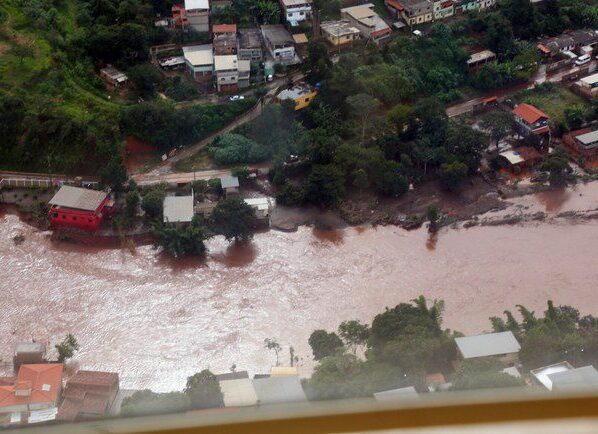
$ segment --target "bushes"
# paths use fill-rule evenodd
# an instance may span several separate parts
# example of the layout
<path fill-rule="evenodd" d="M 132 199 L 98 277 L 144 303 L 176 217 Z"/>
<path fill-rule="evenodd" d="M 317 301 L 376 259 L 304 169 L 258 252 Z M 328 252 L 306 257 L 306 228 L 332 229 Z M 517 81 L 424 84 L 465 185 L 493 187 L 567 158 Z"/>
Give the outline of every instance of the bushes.
<path fill-rule="evenodd" d="M 224 134 L 215 140 L 209 150 L 210 155 L 218 165 L 228 165 L 246 163 L 257 163 L 265 160 L 270 156 L 267 148 L 260 144 L 239 134 Z"/>

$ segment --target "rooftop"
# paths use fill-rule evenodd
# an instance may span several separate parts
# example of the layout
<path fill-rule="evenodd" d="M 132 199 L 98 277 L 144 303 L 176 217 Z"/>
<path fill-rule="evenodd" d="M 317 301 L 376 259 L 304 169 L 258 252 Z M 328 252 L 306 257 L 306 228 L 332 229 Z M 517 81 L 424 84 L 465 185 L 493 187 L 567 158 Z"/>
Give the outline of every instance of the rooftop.
<path fill-rule="evenodd" d="M 235 24 L 214 24 L 212 27 L 212 31 L 214 34 L 223 33 L 236 33 L 237 31 L 237 25 Z"/>
<path fill-rule="evenodd" d="M 539 368 L 529 371 L 536 379 L 539 382 L 543 385 L 549 390 L 552 390 L 552 381 L 550 377 L 551 374 L 568 371 L 574 369 L 569 362 L 565 361 L 559 363 Z"/>
<path fill-rule="evenodd" d="M 366 26 L 373 29 L 374 31 L 378 31 L 386 29 L 390 30 L 390 28 L 383 19 L 378 16 L 374 10 L 374 5 L 371 3 L 345 8 L 340 10 L 343 12 L 351 16 L 352 18 Z"/>
<path fill-rule="evenodd" d="M 471 55 L 467 62 L 468 64 L 475 63 L 486 60 L 491 59 L 496 57 L 496 55 L 493 51 L 489 50 L 484 50 L 479 52 L 478 52 L 471 54 Z"/>
<path fill-rule="evenodd" d="M 295 100 L 302 96 L 308 95 L 314 92 L 314 88 L 306 83 L 298 84 L 289 89 L 285 89 L 276 96 L 281 100 L 290 99 Z"/>
<path fill-rule="evenodd" d="M 185 0 L 184 2 L 185 8 L 186 10 L 201 9 L 209 9 L 209 0 Z"/>
<path fill-rule="evenodd" d="M 97 371 L 78 371 L 75 375 L 68 380 L 63 395 L 63 401 L 60 406 L 57 418 L 64 421 L 75 421 L 80 414 L 93 415 L 101 415 L 105 414 L 118 389 L 119 378 L 117 373 Z"/>
<path fill-rule="evenodd" d="M 234 176 L 227 175 L 225 176 L 220 177 L 221 185 L 222 189 L 231 188 L 235 188 L 239 187 L 239 182 L 238 177 Z"/>
<path fill-rule="evenodd" d="M 374 393 L 374 398 L 378 401 L 389 401 L 397 399 L 419 397 L 419 396 L 416 390 L 412 385 L 408 387 L 400 388 Z"/>
<path fill-rule="evenodd" d="M 221 374 L 216 375 L 216 380 L 221 381 L 237 379 L 249 378 L 248 372 L 246 371 L 234 371 L 236 372 L 232 372 Z"/>
<path fill-rule="evenodd" d="M 236 407 L 253 406 L 258 403 L 258 398 L 254 387 L 253 380 L 246 378 L 242 378 L 238 379 L 235 379 L 220 381 L 220 386 L 225 407 Z"/>
<path fill-rule="evenodd" d="M 214 63 L 213 54 L 213 48 L 212 44 L 206 44 L 202 45 L 198 45 L 183 47 L 183 51 L 185 59 L 193 66 L 206 65 L 211 65 Z"/>
<path fill-rule="evenodd" d="M 271 369 L 271 377 L 292 376 L 298 376 L 298 372 L 297 367 L 291 367 L 273 366 Z M 260 200 L 264 199 L 266 200 L 266 204 L 268 204 L 268 198 L 257 198 Z M 253 199 L 245 199 L 245 202 L 251 205 L 248 201 Z"/>
<path fill-rule="evenodd" d="M 191 222 L 194 216 L 193 201 L 194 203 L 193 194 L 188 196 L 165 196 L 163 204 L 163 221 L 172 223 L 179 222 Z"/>
<path fill-rule="evenodd" d="M 34 342 L 22 342 L 17 344 L 15 349 L 15 353 L 32 353 L 45 352 L 45 347 L 42 343 Z"/>
<path fill-rule="evenodd" d="M 293 34 L 292 36 L 295 43 L 296 44 L 303 44 L 308 43 L 308 39 L 305 33 L 301 33 L 299 34 Z"/>
<path fill-rule="evenodd" d="M 256 28 L 247 28 L 239 30 L 239 47 L 243 49 L 257 48 L 261 48 L 261 36 L 259 30 Z"/>
<path fill-rule="evenodd" d="M 346 20 L 340 20 L 338 21 L 330 21 L 322 22 L 320 26 L 323 31 L 335 37 L 339 37 L 350 34 L 358 34 L 360 30 L 351 25 L 350 21 Z"/>
<path fill-rule="evenodd" d="M 454 339 L 461 353 L 465 359 L 505 354 L 516 353 L 520 350 L 520 345 L 511 331 L 506 332 L 485 334 L 473 336 L 461 337 Z"/>
<path fill-rule="evenodd" d="M 237 55 L 215 55 L 214 58 L 214 67 L 215 71 L 236 70 L 238 69 L 238 60 Z"/>
<path fill-rule="evenodd" d="M 270 404 L 296 402 L 301 402 L 307 400 L 299 379 L 297 376 L 283 376 L 281 377 L 274 377 L 254 379 L 253 383 L 259 404 Z"/>
<path fill-rule="evenodd" d="M 432 10 L 433 5 L 431 1 L 427 0 L 399 0 L 396 2 L 405 8 L 411 10 L 422 10 L 420 11 Z"/>
<path fill-rule="evenodd" d="M 213 46 L 215 55 L 224 55 L 231 52 L 236 52 L 230 50 L 236 50 L 237 46 L 237 37 L 235 33 L 222 33 L 220 34 L 216 34 L 213 40 Z"/>
<path fill-rule="evenodd" d="M 25 364 L 20 366 L 18 374 L 15 383 L 11 385 L 0 386 L 0 408 L 18 405 L 37 404 L 50 404 L 56 402 L 58 399 L 62 384 L 63 364 Z M 16 390 L 27 389 L 27 393 L 22 395 L 17 395 Z"/>
<path fill-rule="evenodd" d="M 598 372 L 592 365 L 582 367 L 550 374 L 548 376 L 552 383 L 552 390 L 574 390 L 585 389 L 598 390 Z"/>
<path fill-rule="evenodd" d="M 533 124 L 542 118 L 548 118 L 550 117 L 534 106 L 526 103 L 522 103 L 516 106 L 512 111 L 513 114 L 518 116 L 522 119 L 529 124 Z"/>
<path fill-rule="evenodd" d="M 282 4 L 286 7 L 301 6 L 301 5 L 310 4 L 312 3 L 312 0 L 281 0 Z"/>
<path fill-rule="evenodd" d="M 575 137 L 582 145 L 589 146 L 597 143 L 598 141 L 598 130 L 579 135 Z"/>
<path fill-rule="evenodd" d="M 598 73 L 596 73 L 589 76 L 581 78 L 580 81 L 589 85 L 592 85 L 598 83 Z"/>
<path fill-rule="evenodd" d="M 90 211 L 96 211 L 102 203 L 107 198 L 107 193 L 100 191 L 70 186 L 62 186 L 59 191 L 55 194 L 49 202 L 50 205 L 55 205 L 61 207 Z"/>
<path fill-rule="evenodd" d="M 285 27 L 284 25 L 280 24 L 274 25 L 264 25 L 261 27 L 265 38 L 269 40 L 271 44 L 275 45 L 292 44 L 294 41 L 291 35 Z"/>
<path fill-rule="evenodd" d="M 115 80 L 119 82 L 122 82 L 127 80 L 127 78 L 126 74 L 116 68 L 112 66 L 108 66 L 106 67 L 101 69 L 100 72 L 105 75 L 109 76 L 112 80 Z"/>

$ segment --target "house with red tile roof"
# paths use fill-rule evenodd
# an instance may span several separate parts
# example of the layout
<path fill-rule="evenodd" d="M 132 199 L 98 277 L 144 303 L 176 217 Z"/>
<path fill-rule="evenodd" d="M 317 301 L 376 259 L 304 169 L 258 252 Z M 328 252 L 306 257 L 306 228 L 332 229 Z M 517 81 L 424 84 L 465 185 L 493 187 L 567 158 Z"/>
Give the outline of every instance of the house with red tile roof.
<path fill-rule="evenodd" d="M 237 31 L 237 25 L 235 24 L 214 24 L 212 27 L 212 32 L 214 35 L 223 34 L 227 34 L 236 35 Z"/>
<path fill-rule="evenodd" d="M 81 370 L 68 380 L 65 387 L 63 395 L 63 400 L 58 411 L 57 420 L 70 422 L 78 420 L 98 418 L 107 414 L 119 390 L 119 377 L 117 373 L 94 371 L 87 371 Z"/>
<path fill-rule="evenodd" d="M 6 377 L 0 386 L 0 414 L 5 413 L 11 413 L 19 416 L 14 418 L 19 421 L 25 421 L 35 412 L 55 408 L 57 407 L 62 388 L 63 364 L 24 364 L 20 366 L 18 374 L 11 384 Z"/>
<path fill-rule="evenodd" d="M 512 111 L 516 121 L 521 128 L 520 129 L 522 134 L 526 135 L 530 134 L 541 135 L 549 133 L 549 124 L 548 126 L 549 116 L 533 105 L 525 103 L 521 103 L 515 107 Z"/>

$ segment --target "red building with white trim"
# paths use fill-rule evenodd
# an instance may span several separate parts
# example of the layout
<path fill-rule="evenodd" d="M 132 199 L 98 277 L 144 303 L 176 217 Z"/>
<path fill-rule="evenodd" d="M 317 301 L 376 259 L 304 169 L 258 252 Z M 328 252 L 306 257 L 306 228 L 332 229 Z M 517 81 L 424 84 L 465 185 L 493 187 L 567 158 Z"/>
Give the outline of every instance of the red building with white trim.
<path fill-rule="evenodd" d="M 109 198 L 106 192 L 70 186 L 62 186 L 50 201 L 49 220 L 53 228 L 76 228 L 88 231 L 97 231 L 103 219 L 112 216 L 115 210 L 114 202 Z"/>

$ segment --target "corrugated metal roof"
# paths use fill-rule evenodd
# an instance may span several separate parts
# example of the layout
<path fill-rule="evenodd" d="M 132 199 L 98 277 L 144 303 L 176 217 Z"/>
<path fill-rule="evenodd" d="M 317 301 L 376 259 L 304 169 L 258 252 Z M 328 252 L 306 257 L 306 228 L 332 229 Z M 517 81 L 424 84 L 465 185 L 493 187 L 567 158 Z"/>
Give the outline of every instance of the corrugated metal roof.
<path fill-rule="evenodd" d="M 107 196 L 105 192 L 70 186 L 62 186 L 60 189 L 49 202 L 49 204 L 63 207 L 88 211 L 96 211 Z"/>
<path fill-rule="evenodd" d="M 593 366 L 589 365 L 584 367 L 576 368 L 571 370 L 549 374 L 548 376 L 552 383 L 552 390 L 561 390 L 598 389 L 598 371 Z"/>
<path fill-rule="evenodd" d="M 413 386 L 408 387 L 400 388 L 374 393 L 374 398 L 378 401 L 386 401 L 399 399 L 404 398 L 418 398 L 419 396 L 416 390 Z"/>
<path fill-rule="evenodd" d="M 179 222 L 188 222 L 192 221 L 194 215 L 193 204 L 193 196 L 168 196 L 164 198 L 163 207 L 163 221 L 172 223 Z"/>
<path fill-rule="evenodd" d="M 307 401 L 306 397 L 298 377 L 294 376 L 285 376 L 281 377 L 275 377 L 256 379 L 252 380 L 257 395 L 259 404 L 270 404 Z"/>
<path fill-rule="evenodd" d="M 585 145 L 589 145 L 594 143 L 598 141 L 598 130 L 594 131 L 577 136 L 575 138 L 583 144 Z"/>
<path fill-rule="evenodd" d="M 239 187 L 239 182 L 238 177 L 227 175 L 220 177 L 221 185 L 222 189 Z"/>
<path fill-rule="evenodd" d="M 209 9 L 209 0 L 185 0 L 184 2 L 185 8 L 186 10 L 201 9 Z"/>
<path fill-rule="evenodd" d="M 220 388 L 223 395 L 223 399 L 225 407 L 236 407 L 253 406 L 257 404 L 258 399 L 254 385 L 252 380 L 248 378 L 244 378 L 240 379 L 236 379 L 220 381 Z"/>
<path fill-rule="evenodd" d="M 206 65 L 212 65 L 214 61 L 212 52 L 213 48 L 212 44 L 205 44 L 203 45 L 199 45 L 183 47 L 184 58 L 193 66 Z"/>
<path fill-rule="evenodd" d="M 520 350 L 520 345 L 511 331 L 506 332 L 485 334 L 474 336 L 460 337 L 455 339 L 457 345 L 461 353 L 465 359 L 479 357 L 490 356 L 504 354 L 515 353 Z"/>

